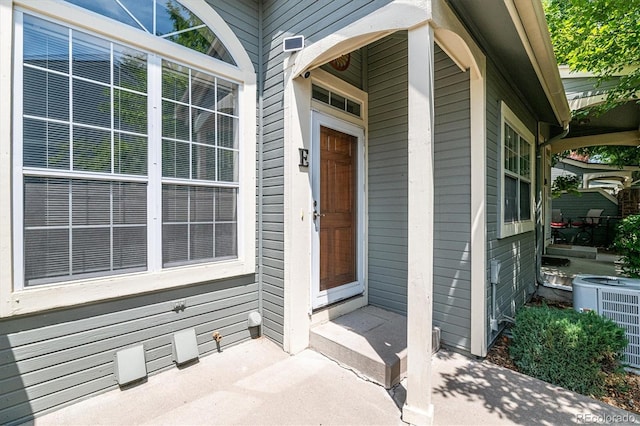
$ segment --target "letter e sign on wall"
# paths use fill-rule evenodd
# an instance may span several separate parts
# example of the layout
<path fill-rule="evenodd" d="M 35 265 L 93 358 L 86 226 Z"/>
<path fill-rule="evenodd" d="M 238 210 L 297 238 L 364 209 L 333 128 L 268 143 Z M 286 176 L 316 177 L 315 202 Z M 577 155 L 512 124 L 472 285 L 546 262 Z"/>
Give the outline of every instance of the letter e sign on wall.
<path fill-rule="evenodd" d="M 308 149 L 299 148 L 299 153 L 300 157 L 299 166 L 302 167 L 309 167 L 309 153 Z"/>

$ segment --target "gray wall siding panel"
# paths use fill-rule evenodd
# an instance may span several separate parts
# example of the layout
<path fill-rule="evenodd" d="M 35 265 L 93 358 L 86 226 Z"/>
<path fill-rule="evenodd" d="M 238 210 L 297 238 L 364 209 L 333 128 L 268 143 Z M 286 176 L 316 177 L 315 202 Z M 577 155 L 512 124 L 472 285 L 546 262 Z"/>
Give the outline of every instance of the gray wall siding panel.
<path fill-rule="evenodd" d="M 369 127 L 368 152 L 369 274 L 368 279 L 370 304 L 406 314 L 407 302 L 407 133 L 407 56 L 406 33 L 400 33 L 373 43 L 368 48 Z M 470 316 L 470 268 L 468 248 L 470 241 L 470 129 L 469 78 L 438 47 L 435 65 L 436 78 L 435 180 L 434 289 L 434 323 L 442 328 L 443 343 L 465 350 L 469 350 Z"/>
<path fill-rule="evenodd" d="M 96 393 L 117 388 L 113 372 L 114 355 L 117 350 L 136 344 L 144 344 L 147 372 L 151 374 L 174 366 L 171 348 L 171 334 L 179 330 L 195 327 L 200 357 L 213 353 L 217 350 L 211 335 L 213 331 L 220 331 L 224 337 L 223 348 L 251 338 L 246 323 L 248 313 L 258 310 L 259 290 L 255 274 L 209 283 L 197 284 L 187 287 L 117 300 L 0 321 L 0 390 L 0 424 L 26 419 Z M 205 0 L 224 19 L 239 39 L 252 61 L 257 72 L 259 60 L 259 23 L 258 2 L 254 0 Z M 172 310 L 175 300 L 186 300 L 186 310 L 177 312 Z"/>
<path fill-rule="evenodd" d="M 368 246 L 368 275 L 369 303 L 406 315 L 407 303 L 407 165 L 408 106 L 407 102 L 408 78 L 407 71 L 408 57 L 406 32 L 387 37 L 368 46 L 369 129 L 368 146 L 368 205 L 369 223 Z M 396 67 L 396 72 L 389 72 L 389 66 Z M 388 99 L 393 95 L 393 103 Z"/>
<path fill-rule="evenodd" d="M 258 37 L 259 18 L 258 7 L 258 2 L 254 0 L 205 0 L 224 20 L 234 32 L 245 48 L 251 59 L 257 72 L 259 44 Z"/>
<path fill-rule="evenodd" d="M 362 80 L 362 49 L 350 52 L 350 62 L 348 67 L 346 70 L 342 71 L 337 70 L 328 63 L 321 66 L 322 69 L 356 87 L 363 89 Z"/>
<path fill-rule="evenodd" d="M 601 216 L 618 216 L 618 205 L 598 192 L 581 192 L 581 196 L 565 193 L 561 194 L 560 197 L 552 200 L 552 209 L 561 209 L 565 220 L 580 221 L 581 217 L 586 215 L 589 209 L 603 209 Z"/>
<path fill-rule="evenodd" d="M 434 281 L 434 300 L 433 323 L 441 328 L 443 343 L 464 350 L 469 350 L 470 328 L 470 220 L 471 216 L 470 207 L 471 182 L 470 177 L 470 122 L 469 73 L 461 71 L 455 64 L 439 47 L 435 48 L 435 134 L 434 157 L 435 168 Z"/>
<path fill-rule="evenodd" d="M 246 324 L 247 314 L 258 309 L 258 286 L 254 274 L 227 280 L 201 284 L 189 287 L 20 318 L 5 320 L 0 323 L 4 334 L 0 337 L 0 387 L 3 391 L 0 418 L 2 424 L 24 419 L 97 392 L 117 388 L 113 363 L 116 350 L 143 343 L 148 374 L 172 367 L 171 337 L 174 332 L 193 327 L 196 331 L 200 357 L 215 352 L 216 346 L 211 336 L 213 331 L 220 331 L 224 338 L 221 345 L 228 346 L 246 340 L 250 337 Z M 175 300 L 186 300 L 186 309 L 178 312 L 172 311 Z"/>
<path fill-rule="evenodd" d="M 285 55 L 282 51 L 282 41 L 284 37 L 295 35 L 304 35 L 307 46 L 359 19 L 372 11 L 381 7 L 389 1 L 330 2 L 281 0 L 267 0 L 262 3 L 263 17 L 263 39 L 262 43 L 264 71 L 263 113 L 264 127 L 263 151 L 264 171 L 263 190 L 265 195 L 263 201 L 263 225 L 265 230 L 262 255 L 263 271 L 263 294 L 269 294 L 270 302 L 263 305 L 264 324 L 263 329 L 265 336 L 279 343 L 283 342 L 284 311 L 283 307 L 284 285 L 283 221 L 284 215 L 284 153 L 283 76 L 282 72 Z M 361 88 L 361 52 L 353 52 L 349 69 L 344 73 L 329 71 L 356 86 Z"/>
<path fill-rule="evenodd" d="M 615 77 L 608 81 L 604 81 L 598 85 L 598 79 L 589 77 L 582 77 L 580 78 L 566 78 L 562 80 L 568 100 L 572 100 L 577 99 L 605 94 L 607 90 L 617 85 L 619 81 L 619 77 Z"/>
<path fill-rule="evenodd" d="M 486 327 L 489 344 L 497 335 L 491 331 L 489 320 L 492 314 L 490 275 L 490 260 L 497 260 L 501 263 L 500 280 L 496 291 L 497 315 L 513 316 L 516 309 L 523 305 L 535 288 L 536 274 L 535 267 L 535 232 L 530 232 L 506 238 L 499 239 L 499 227 L 498 208 L 500 201 L 500 137 L 500 101 L 504 100 L 507 104 L 534 135 L 536 134 L 536 120 L 500 75 L 494 64 L 490 60 L 487 64 L 487 105 L 486 184 L 487 240 L 486 299 L 487 312 Z"/>

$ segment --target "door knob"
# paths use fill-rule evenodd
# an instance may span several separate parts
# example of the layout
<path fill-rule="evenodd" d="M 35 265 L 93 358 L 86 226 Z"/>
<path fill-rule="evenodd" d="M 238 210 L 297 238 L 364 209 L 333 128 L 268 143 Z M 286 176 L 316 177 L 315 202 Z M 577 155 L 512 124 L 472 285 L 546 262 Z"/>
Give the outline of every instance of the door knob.
<path fill-rule="evenodd" d="M 315 210 L 314 209 L 313 216 L 314 220 L 318 219 L 320 217 L 324 217 L 325 215 L 326 214 L 321 214 L 319 213 Z"/>

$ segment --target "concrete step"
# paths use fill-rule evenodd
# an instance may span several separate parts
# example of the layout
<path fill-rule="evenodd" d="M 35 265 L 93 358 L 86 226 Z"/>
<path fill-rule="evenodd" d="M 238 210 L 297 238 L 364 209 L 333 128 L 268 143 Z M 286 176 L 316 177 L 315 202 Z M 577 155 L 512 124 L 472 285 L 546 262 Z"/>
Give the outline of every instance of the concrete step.
<path fill-rule="evenodd" d="M 395 313 L 371 306 L 367 306 L 312 328 L 310 334 L 310 347 L 346 367 L 355 371 L 359 374 L 389 389 L 402 380 L 406 375 L 406 336 L 407 326 L 406 317 Z"/>
<path fill-rule="evenodd" d="M 547 255 L 558 256 L 564 256 L 577 258 L 592 259 L 596 259 L 597 255 L 597 248 L 593 247 L 583 246 L 568 245 L 552 244 L 547 247 L 546 252 Z"/>
<path fill-rule="evenodd" d="M 569 275 L 550 272 L 544 272 L 543 277 L 544 281 L 552 285 L 561 286 L 572 287 L 572 281 L 576 274 L 569 274 Z"/>

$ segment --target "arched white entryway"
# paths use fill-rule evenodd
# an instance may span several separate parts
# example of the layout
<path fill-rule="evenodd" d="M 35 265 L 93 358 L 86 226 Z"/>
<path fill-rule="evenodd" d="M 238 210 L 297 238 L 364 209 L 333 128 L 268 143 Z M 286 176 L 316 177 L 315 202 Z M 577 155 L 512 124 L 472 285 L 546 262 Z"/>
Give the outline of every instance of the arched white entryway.
<path fill-rule="evenodd" d="M 408 365 L 407 399 L 402 418 L 411 423 L 423 423 L 432 418 L 430 390 L 431 363 L 423 362 L 431 357 L 432 291 L 433 263 L 433 218 L 434 192 L 433 159 L 434 123 L 433 77 L 434 43 L 438 44 L 464 72 L 470 72 L 472 185 L 471 212 L 472 291 L 471 352 L 478 355 L 486 354 L 486 329 L 485 284 L 486 278 L 485 241 L 485 57 L 445 2 L 436 0 L 432 2 L 416 2 L 394 1 L 337 32 L 313 44 L 285 59 L 285 91 L 284 95 L 285 123 L 285 237 L 284 349 L 293 353 L 308 347 L 311 318 L 309 287 L 311 269 L 311 240 L 307 231 L 312 215 L 312 204 L 310 176 L 298 166 L 299 149 L 309 149 L 311 142 L 311 83 L 304 74 L 331 60 L 399 30 L 408 30 L 408 142 L 409 158 L 408 171 Z"/>

